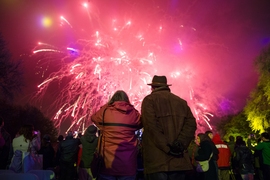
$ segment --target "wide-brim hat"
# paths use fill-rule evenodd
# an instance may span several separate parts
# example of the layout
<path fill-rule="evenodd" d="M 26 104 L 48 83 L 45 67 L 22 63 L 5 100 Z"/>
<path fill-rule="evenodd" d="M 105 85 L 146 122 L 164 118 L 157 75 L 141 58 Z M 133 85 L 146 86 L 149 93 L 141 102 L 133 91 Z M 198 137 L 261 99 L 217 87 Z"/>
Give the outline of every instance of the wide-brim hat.
<path fill-rule="evenodd" d="M 160 76 L 154 75 L 153 80 L 152 78 L 152 83 L 147 84 L 147 85 L 156 86 L 171 86 L 171 84 L 167 84 L 167 80 L 166 76 Z"/>

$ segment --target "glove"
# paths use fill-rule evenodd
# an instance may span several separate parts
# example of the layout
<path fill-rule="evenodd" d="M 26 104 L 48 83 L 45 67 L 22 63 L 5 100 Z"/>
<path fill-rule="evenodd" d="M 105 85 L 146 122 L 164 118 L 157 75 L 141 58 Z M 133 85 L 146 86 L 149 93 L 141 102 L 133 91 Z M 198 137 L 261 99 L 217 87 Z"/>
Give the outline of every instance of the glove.
<path fill-rule="evenodd" d="M 175 140 L 172 144 L 173 145 L 168 144 L 169 148 L 170 146 L 170 151 L 168 153 L 169 155 L 179 158 L 183 157 L 184 150 L 184 146 L 183 145 L 179 140 Z"/>
<path fill-rule="evenodd" d="M 181 152 L 174 152 L 170 150 L 168 153 L 168 154 L 177 158 L 179 158 L 183 157 L 183 153 Z"/>

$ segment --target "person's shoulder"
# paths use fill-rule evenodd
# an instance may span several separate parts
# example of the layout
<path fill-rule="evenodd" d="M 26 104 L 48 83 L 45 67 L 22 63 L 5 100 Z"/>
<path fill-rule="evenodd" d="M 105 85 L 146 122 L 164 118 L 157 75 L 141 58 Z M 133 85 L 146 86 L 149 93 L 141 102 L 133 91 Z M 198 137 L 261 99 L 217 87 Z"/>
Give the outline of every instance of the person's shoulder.
<path fill-rule="evenodd" d="M 210 141 L 206 140 L 204 140 L 200 142 L 200 146 L 205 145 L 209 146 L 208 145 L 210 146 L 210 144 L 211 146 Z"/>
<path fill-rule="evenodd" d="M 186 100 L 175 94 L 169 91 L 165 91 L 170 98 L 173 98 L 183 102 L 188 102 Z"/>
<path fill-rule="evenodd" d="M 99 114 L 104 113 L 102 112 L 110 106 L 106 103 L 107 104 L 102 105 L 91 117 L 93 117 L 97 114 Z"/>
<path fill-rule="evenodd" d="M 86 140 L 86 135 L 84 135 L 80 138 L 80 142 L 83 144 Z"/>
<path fill-rule="evenodd" d="M 246 146 L 240 146 L 238 147 L 239 151 L 245 152 L 243 153 L 247 152 L 252 151 Z"/>
<path fill-rule="evenodd" d="M 15 137 L 14 136 L 13 141 L 20 141 L 25 138 L 24 137 L 23 135 L 19 135 Z"/>
<path fill-rule="evenodd" d="M 79 142 L 82 141 L 78 138 L 72 138 L 71 140 L 75 142 Z"/>
<path fill-rule="evenodd" d="M 152 99 L 153 99 L 154 95 L 153 97 L 153 94 L 150 94 L 144 97 L 142 102 L 143 104 L 148 101 Z"/>

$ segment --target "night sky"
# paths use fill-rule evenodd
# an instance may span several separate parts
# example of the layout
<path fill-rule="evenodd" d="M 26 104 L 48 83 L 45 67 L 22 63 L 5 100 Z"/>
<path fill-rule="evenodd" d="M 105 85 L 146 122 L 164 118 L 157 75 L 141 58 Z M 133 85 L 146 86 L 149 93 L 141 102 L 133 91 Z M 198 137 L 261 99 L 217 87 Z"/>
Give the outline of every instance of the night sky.
<path fill-rule="evenodd" d="M 150 76 L 146 79 L 147 83 L 151 81 L 151 77 L 155 74 L 168 76 L 168 82 L 172 84 L 172 92 L 190 101 L 190 91 L 194 92 L 196 100 L 190 103 L 197 104 L 199 102 L 207 107 L 207 111 L 217 115 L 221 110 L 224 114 L 241 110 L 244 106 L 249 95 L 256 85 L 258 77 L 253 64 L 255 58 L 270 42 L 270 0 L 255 1 L 247 0 L 228 1 L 214 0 L 205 1 L 193 0 L 138 0 L 134 1 L 126 0 L 95 0 L 91 1 L 69 0 L 49 0 L 45 1 L 21 0 L 1 0 L 0 5 L 0 31 L 4 37 L 15 59 L 22 59 L 24 63 L 26 84 L 23 94 L 18 97 L 18 102 L 23 104 L 31 102 L 36 92 L 41 90 L 36 87 L 50 76 L 54 72 L 60 70 L 62 66 L 72 63 L 70 52 L 62 53 L 66 47 L 72 47 L 86 52 L 85 44 L 94 38 L 98 30 L 107 49 L 98 55 L 112 59 L 120 49 L 126 52 L 125 58 L 134 60 L 127 67 L 143 72 L 147 72 Z M 154 63 L 150 68 L 134 63 L 135 60 L 150 58 L 145 53 L 154 52 Z M 57 92 L 48 89 L 42 102 L 50 105 L 50 97 L 57 97 Z M 39 52 L 33 55 L 33 50 L 50 47 L 61 52 Z M 36 44 L 40 42 L 49 44 L 41 47 Z M 55 60 L 69 56 L 60 63 Z M 83 53 L 75 55 L 74 59 L 81 57 Z M 84 2 L 88 2 L 88 7 L 83 6 Z M 64 17 L 67 21 L 60 19 L 60 15 Z M 179 76 L 176 72 L 181 72 Z"/>

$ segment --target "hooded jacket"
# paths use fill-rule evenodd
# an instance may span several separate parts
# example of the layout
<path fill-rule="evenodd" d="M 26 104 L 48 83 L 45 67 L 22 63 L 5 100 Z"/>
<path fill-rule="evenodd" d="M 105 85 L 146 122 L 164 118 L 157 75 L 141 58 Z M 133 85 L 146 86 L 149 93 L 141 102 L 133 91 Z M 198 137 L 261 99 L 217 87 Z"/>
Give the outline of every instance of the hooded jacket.
<path fill-rule="evenodd" d="M 217 161 L 218 167 L 220 169 L 230 169 L 230 164 L 231 154 L 230 149 L 227 144 L 222 141 L 219 134 L 215 134 L 212 140 L 214 143 L 219 152 L 219 157 Z"/>
<path fill-rule="evenodd" d="M 254 159 L 253 155 L 250 149 L 244 145 L 238 145 L 236 149 L 235 150 L 235 157 L 233 159 L 236 169 L 238 169 L 241 174 L 254 173 L 254 169 L 253 165 Z"/>
<path fill-rule="evenodd" d="M 196 122 L 194 117 L 186 101 L 177 96 L 170 92 L 170 89 L 167 87 L 160 87 L 153 90 L 151 94 L 145 97 L 142 103 L 142 120 L 144 128 L 142 140 L 142 148 L 144 160 L 144 173 L 148 174 L 152 173 L 161 172 L 190 170 L 193 169 L 189 157 L 187 150 L 184 151 L 184 154 L 182 158 L 178 158 L 170 155 L 168 153 L 170 150 L 169 144 L 170 146 L 175 140 L 179 140 L 183 145 L 186 150 L 187 148 L 194 136 L 196 128 Z"/>
<path fill-rule="evenodd" d="M 124 101 L 117 101 L 110 105 L 106 104 L 91 117 L 92 121 L 97 125 L 103 135 L 101 137 L 102 143 L 100 152 L 104 159 L 105 164 L 105 168 L 101 169 L 101 174 L 113 176 L 132 176 L 136 175 L 137 165 L 137 157 L 138 151 L 137 147 L 138 141 L 136 136 L 135 131 L 143 127 L 142 126 L 139 112 L 130 104 Z M 103 112 L 104 114 L 104 124 L 103 121 Z"/>
<path fill-rule="evenodd" d="M 89 168 L 91 167 L 91 163 L 93 159 L 93 155 L 96 149 L 98 142 L 98 138 L 95 134 L 91 132 L 91 130 L 93 126 L 89 126 L 86 131 L 84 135 L 82 136 L 80 140 L 82 144 L 82 154 L 80 163 L 80 167 L 83 168 Z"/>

